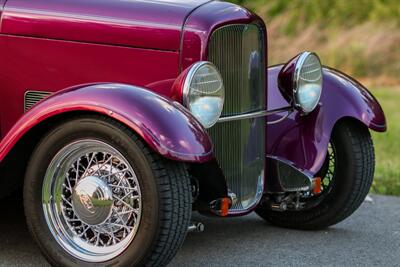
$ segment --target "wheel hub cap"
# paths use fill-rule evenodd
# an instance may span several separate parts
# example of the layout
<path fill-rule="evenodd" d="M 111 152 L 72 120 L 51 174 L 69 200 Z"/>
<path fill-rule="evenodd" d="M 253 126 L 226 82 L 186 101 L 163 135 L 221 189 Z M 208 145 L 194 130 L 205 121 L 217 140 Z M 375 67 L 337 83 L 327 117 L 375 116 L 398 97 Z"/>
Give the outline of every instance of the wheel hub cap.
<path fill-rule="evenodd" d="M 93 176 L 90 176 L 85 178 L 79 182 L 74 190 L 72 197 L 72 202 L 73 208 L 80 219 L 84 222 L 89 225 L 98 225 L 103 223 L 111 216 L 113 204 L 112 190 L 109 187 L 104 181 L 97 177 Z"/>

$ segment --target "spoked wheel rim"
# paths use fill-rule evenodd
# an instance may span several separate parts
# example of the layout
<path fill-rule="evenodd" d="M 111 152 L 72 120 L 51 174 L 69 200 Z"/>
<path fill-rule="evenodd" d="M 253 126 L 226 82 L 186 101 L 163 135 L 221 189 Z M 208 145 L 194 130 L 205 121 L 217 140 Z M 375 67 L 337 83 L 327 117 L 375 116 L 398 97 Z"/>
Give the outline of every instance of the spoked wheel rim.
<path fill-rule="evenodd" d="M 47 170 L 44 180 L 42 194 L 42 201 L 44 213 L 49 229 L 58 243 L 71 255 L 81 260 L 89 262 L 104 262 L 112 259 L 123 253 L 132 242 L 137 232 L 140 223 L 142 211 L 142 197 L 139 183 L 134 170 L 130 164 L 118 150 L 107 144 L 97 140 L 87 139 L 74 142 L 62 148 L 52 160 Z"/>
<path fill-rule="evenodd" d="M 308 194 L 301 197 L 306 200 L 306 205 L 303 209 L 309 209 L 314 207 L 321 203 L 324 199 L 328 196 L 332 189 L 335 181 L 336 170 L 337 166 L 337 154 L 335 146 L 333 142 L 330 142 L 328 146 L 327 155 L 324 164 L 321 169 L 317 176 L 321 178 L 321 193 L 316 195 L 312 195 Z"/>
<path fill-rule="evenodd" d="M 325 193 L 329 192 L 333 184 L 335 175 L 336 165 L 337 160 L 336 157 L 336 150 L 334 145 L 331 141 L 328 146 L 327 156 L 323 169 L 322 167 L 321 184 L 321 193 Z"/>

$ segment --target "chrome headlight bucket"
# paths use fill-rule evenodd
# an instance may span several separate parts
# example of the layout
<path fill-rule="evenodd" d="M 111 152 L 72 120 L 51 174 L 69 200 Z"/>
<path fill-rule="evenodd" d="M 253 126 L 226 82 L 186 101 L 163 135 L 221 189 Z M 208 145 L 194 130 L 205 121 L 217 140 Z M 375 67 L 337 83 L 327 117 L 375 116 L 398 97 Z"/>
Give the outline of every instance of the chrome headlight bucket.
<path fill-rule="evenodd" d="M 315 53 L 309 52 L 303 52 L 291 60 L 283 67 L 279 75 L 278 82 L 280 90 L 286 99 L 292 103 L 294 107 L 302 112 L 302 113 L 307 114 L 313 111 L 317 106 L 320 100 L 323 84 L 322 66 L 319 58 Z"/>
<path fill-rule="evenodd" d="M 224 103 L 225 91 L 222 77 L 217 68 L 210 62 L 203 61 L 195 64 L 189 70 L 184 83 L 183 90 L 183 103 L 191 112 L 196 119 L 206 128 L 211 128 L 219 119 L 222 113 Z"/>

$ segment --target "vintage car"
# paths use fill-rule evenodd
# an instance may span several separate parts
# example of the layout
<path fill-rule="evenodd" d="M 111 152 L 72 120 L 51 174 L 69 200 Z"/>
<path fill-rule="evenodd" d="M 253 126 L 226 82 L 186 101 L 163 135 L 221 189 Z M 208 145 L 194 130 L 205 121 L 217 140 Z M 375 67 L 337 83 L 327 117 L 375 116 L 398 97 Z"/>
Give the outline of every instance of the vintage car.
<path fill-rule="evenodd" d="M 303 52 L 289 60 L 287 64 L 267 67 L 267 33 L 265 24 L 259 17 L 242 7 L 222 1 L 189 0 L 0 0 L 0 101 L 1 136 L 0 151 L 0 197 L 6 197 L 23 187 L 24 208 L 30 232 L 48 261 L 55 266 L 163 266 L 169 263 L 181 246 L 188 232 L 204 230 L 201 222 L 192 222 L 192 212 L 219 217 L 240 216 L 255 212 L 270 223 L 280 226 L 301 229 L 320 229 L 338 223 L 353 213 L 361 204 L 369 191 L 374 173 L 374 149 L 369 130 L 384 132 L 386 128 L 385 116 L 379 104 L 367 89 L 350 77 L 337 70 L 322 66 L 318 56 L 311 52 Z"/>

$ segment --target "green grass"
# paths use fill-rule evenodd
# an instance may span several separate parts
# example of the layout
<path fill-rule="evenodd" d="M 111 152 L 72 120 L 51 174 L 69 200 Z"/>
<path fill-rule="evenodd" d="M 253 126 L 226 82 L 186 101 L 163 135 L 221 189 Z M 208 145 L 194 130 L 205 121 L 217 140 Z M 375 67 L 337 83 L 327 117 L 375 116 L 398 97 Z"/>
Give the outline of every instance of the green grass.
<path fill-rule="evenodd" d="M 375 193 L 400 196 L 400 116 L 400 108 L 399 104 L 400 100 L 400 88 L 386 88 L 382 89 L 378 89 L 372 90 L 373 94 L 378 98 L 385 112 L 388 125 L 388 131 L 385 133 L 373 133 L 373 138 L 375 146 L 376 156 L 376 171 L 372 191 Z"/>

